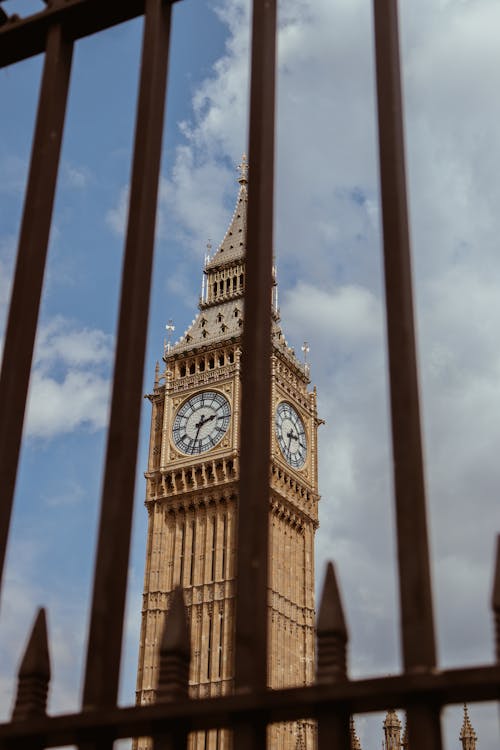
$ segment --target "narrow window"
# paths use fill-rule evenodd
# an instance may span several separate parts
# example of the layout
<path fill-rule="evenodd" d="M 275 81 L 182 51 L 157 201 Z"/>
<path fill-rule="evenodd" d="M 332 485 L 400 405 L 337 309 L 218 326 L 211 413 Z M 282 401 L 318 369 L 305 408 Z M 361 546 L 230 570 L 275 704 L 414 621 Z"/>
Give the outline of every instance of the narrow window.
<path fill-rule="evenodd" d="M 217 282 L 214 282 L 213 285 L 213 295 L 216 296 L 217 294 Z"/>
<path fill-rule="evenodd" d="M 190 568 L 190 585 L 193 585 L 194 579 L 195 562 L 196 546 L 196 526 L 195 521 L 191 521 L 191 529 L 192 541 L 191 545 Z"/>
<path fill-rule="evenodd" d="M 191 374 L 195 374 L 195 364 L 194 362 L 189 365 L 189 373 Z"/>
<path fill-rule="evenodd" d="M 201 372 L 205 371 L 205 360 L 203 359 L 199 361 L 199 371 Z"/>
<path fill-rule="evenodd" d="M 232 351 L 230 351 L 228 357 L 230 363 L 234 363 L 234 352 Z"/>
<path fill-rule="evenodd" d="M 239 279 L 239 287 L 242 288 L 243 286 L 243 274 L 240 274 Z"/>
<path fill-rule="evenodd" d="M 186 366 L 184 365 L 183 364 L 180 368 L 180 376 L 183 377 L 186 375 Z"/>
<path fill-rule="evenodd" d="M 180 561 L 180 566 L 179 583 L 182 587 L 183 581 L 184 568 L 185 548 L 185 523 L 183 522 L 181 526 L 181 538 Z"/>
<path fill-rule="evenodd" d="M 212 519 L 212 540 L 211 563 L 211 580 L 214 581 L 215 579 L 215 574 L 216 552 L 216 520 L 215 515 Z"/>
<path fill-rule="evenodd" d="M 215 365 L 215 361 L 213 357 L 212 356 L 209 360 L 209 369 L 214 369 Z"/>
<path fill-rule="evenodd" d="M 230 279 L 228 279 L 230 278 L 226 279 L 226 291 L 229 292 L 230 290 Z"/>
<path fill-rule="evenodd" d="M 233 291 L 235 291 L 237 286 L 237 279 L 235 275 L 232 280 L 232 285 Z"/>
<path fill-rule="evenodd" d="M 222 579 L 226 578 L 226 567 L 227 545 L 227 514 L 224 514 L 223 519 L 223 533 L 222 556 Z"/>
<path fill-rule="evenodd" d="M 225 361 L 224 356 L 224 354 L 221 354 L 219 357 L 219 366 L 224 366 Z"/>
<path fill-rule="evenodd" d="M 211 676 L 212 647 L 212 642 L 213 632 L 212 634 L 213 626 L 213 618 L 210 613 L 208 621 L 208 633 L 207 656 L 207 679 L 210 680 Z"/>
<path fill-rule="evenodd" d="M 219 283 L 219 289 L 220 293 L 223 293 L 224 289 L 224 283 L 222 279 Z"/>
<path fill-rule="evenodd" d="M 218 677 L 220 678 L 222 677 L 223 659 L 223 629 L 224 621 L 223 612 L 219 612 L 219 635 L 218 658 Z"/>

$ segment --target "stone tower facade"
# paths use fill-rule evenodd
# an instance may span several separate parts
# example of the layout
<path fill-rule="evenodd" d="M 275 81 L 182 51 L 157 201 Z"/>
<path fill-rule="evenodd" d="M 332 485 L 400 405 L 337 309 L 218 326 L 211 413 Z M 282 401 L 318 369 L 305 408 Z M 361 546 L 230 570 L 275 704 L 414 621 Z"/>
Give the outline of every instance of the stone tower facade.
<path fill-rule="evenodd" d="M 224 694 L 233 690 L 233 651 L 236 583 L 235 570 L 239 464 L 241 345 L 244 309 L 247 202 L 247 165 L 242 159 L 236 207 L 227 233 L 214 255 L 206 259 L 198 315 L 179 342 L 165 347 L 163 373 L 157 368 L 153 393 L 148 396 L 152 409 L 146 496 L 148 531 L 137 687 L 137 703 L 153 703 L 158 676 L 159 644 L 171 592 L 179 584 L 183 587 L 190 623 L 192 650 L 190 689 L 193 697 Z M 314 673 L 314 537 L 317 526 L 317 428 L 316 391 L 309 389 L 308 367 L 297 359 L 281 331 L 276 289 L 273 298 L 272 407 L 272 450 L 269 489 L 270 562 L 269 621 L 269 685 L 276 688 L 311 683 Z M 270 727 L 272 750 L 295 750 L 298 737 L 306 749 L 314 748 L 313 724 L 305 722 Z M 225 750 L 230 747 L 227 733 L 213 731 L 191 737 L 191 750 Z M 139 749 L 149 745 L 139 740 Z"/>

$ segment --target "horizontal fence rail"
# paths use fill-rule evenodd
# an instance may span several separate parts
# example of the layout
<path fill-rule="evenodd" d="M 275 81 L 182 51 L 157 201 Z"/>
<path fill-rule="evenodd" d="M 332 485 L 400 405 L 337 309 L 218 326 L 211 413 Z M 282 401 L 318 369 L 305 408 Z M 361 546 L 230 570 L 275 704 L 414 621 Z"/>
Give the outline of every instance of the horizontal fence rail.
<path fill-rule="evenodd" d="M 467 669 L 448 670 L 426 674 L 400 675 L 296 688 L 263 691 L 256 693 L 170 702 L 148 706 L 117 708 L 30 720 L 29 724 L 15 722 L 0 725 L 0 743 L 31 741 L 43 741 L 47 747 L 70 744 L 84 740 L 96 740 L 101 735 L 121 738 L 159 734 L 175 729 L 177 722 L 185 723 L 190 731 L 221 727 L 231 727 L 237 722 L 249 722 L 264 715 L 267 722 L 291 721 L 307 716 L 316 717 L 327 716 L 339 708 L 355 714 L 416 705 L 424 701 L 438 707 L 450 704 L 461 704 L 467 701 L 492 701 L 500 699 L 500 666 L 487 666 Z"/>
<path fill-rule="evenodd" d="M 231 695 L 193 700 L 187 697 L 191 652 L 181 589 L 172 596 L 160 653 L 160 674 L 156 705 L 117 708 L 117 699 L 149 301 L 166 92 L 172 0 L 46 0 L 39 12 L 23 19 L 12 14 L 10 2 L 0 2 L 0 67 L 43 53 L 44 67 L 0 382 L 0 570 L 7 543 L 21 437 L 63 133 L 74 43 L 83 37 L 139 17 L 145 17 L 129 212 L 124 258 L 111 414 L 108 434 L 82 711 L 48 718 L 45 707 L 50 678 L 50 640 L 43 609 L 39 612 L 21 665 L 12 721 L 0 725 L 0 747 L 39 748 L 72 744 L 109 750 L 115 739 L 142 736 L 154 737 L 155 748 L 186 749 L 188 733 L 220 728 L 232 730 L 236 750 L 257 750 L 266 747 L 267 725 L 310 718 L 317 721 L 318 750 L 349 750 L 351 714 L 400 708 L 407 710 L 410 750 L 441 750 L 440 710 L 448 704 L 500 700 L 500 664 L 439 671 L 437 666 L 426 514 L 425 479 L 422 451 L 405 170 L 404 131 L 396 0 L 373 0 L 377 89 L 380 175 L 400 594 L 403 674 L 351 681 L 348 666 L 348 636 L 335 569 L 329 564 L 317 622 L 317 662 L 315 684 L 298 688 L 267 690 L 268 516 L 271 354 L 276 28 L 276 0 L 253 0 L 249 148 L 248 258 L 246 274 L 242 383 L 242 419 L 248 427 L 242 437 L 235 648 L 235 692 Z M 500 541 L 499 537 L 492 599 L 497 663 L 500 659 Z"/>

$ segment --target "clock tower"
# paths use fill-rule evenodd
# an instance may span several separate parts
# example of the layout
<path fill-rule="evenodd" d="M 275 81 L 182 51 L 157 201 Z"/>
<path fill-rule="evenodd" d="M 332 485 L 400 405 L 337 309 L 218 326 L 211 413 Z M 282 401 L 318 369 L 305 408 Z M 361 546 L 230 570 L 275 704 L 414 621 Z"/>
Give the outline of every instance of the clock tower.
<path fill-rule="evenodd" d="M 239 190 L 235 210 L 225 237 L 213 256 L 206 257 L 198 316 L 177 343 L 165 347 L 163 374 L 157 366 L 151 401 L 152 411 L 146 494 L 148 529 L 136 702 L 144 704 L 154 702 L 159 666 L 159 645 L 170 594 L 177 585 L 182 585 L 189 616 L 192 651 L 190 690 L 193 697 L 226 694 L 233 689 L 233 649 L 236 587 L 236 530 L 238 506 L 241 350 L 244 315 L 245 257 L 247 214 L 247 165 L 244 157 L 240 167 Z M 317 525 L 317 429 L 316 390 L 309 390 L 308 365 L 299 362 L 281 330 L 275 285 L 273 297 L 272 405 L 273 425 L 269 487 L 270 561 L 269 574 L 269 686 L 276 688 L 308 684 L 314 679 L 314 536 Z M 269 729 L 269 746 L 274 750 L 293 750 L 297 747 L 314 748 L 314 730 L 311 722 L 274 725 Z M 225 750 L 230 747 L 227 731 L 214 731 L 191 736 L 190 750 Z M 138 741 L 137 748 L 148 748 L 148 742 Z"/>

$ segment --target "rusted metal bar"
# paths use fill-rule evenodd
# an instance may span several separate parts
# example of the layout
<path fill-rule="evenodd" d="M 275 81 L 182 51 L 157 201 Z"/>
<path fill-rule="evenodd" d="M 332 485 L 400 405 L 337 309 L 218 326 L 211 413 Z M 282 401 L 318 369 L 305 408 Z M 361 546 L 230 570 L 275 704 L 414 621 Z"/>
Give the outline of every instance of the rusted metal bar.
<path fill-rule="evenodd" d="M 171 14 L 171 3 L 163 0 L 147 0 L 133 162 L 129 213 L 124 262 L 111 411 L 101 505 L 101 514 L 87 657 L 83 703 L 90 708 L 115 706 L 117 696 L 135 480 L 135 474 L 147 329 L 158 186 L 162 144 Z"/>
<path fill-rule="evenodd" d="M 266 689 L 267 681 L 269 491 L 271 416 L 271 312 L 272 290 L 275 80 L 276 36 L 276 0 L 253 0 L 250 107 L 249 159 L 249 191 L 243 346 L 239 505 L 238 510 L 237 575 L 238 596 L 236 610 L 235 662 L 235 688 L 237 692 Z M 252 725 L 242 724 L 235 729 L 234 744 L 239 750 L 262 749 L 266 747 L 266 722 L 258 721 Z"/>
<path fill-rule="evenodd" d="M 327 566 L 317 623 L 317 663 L 316 678 L 318 683 L 341 682 L 347 681 L 347 650 L 348 634 L 339 590 L 333 565 L 330 561 Z M 318 722 L 318 750 L 351 750 L 351 735 L 349 719 L 349 713 L 344 706 L 340 706 L 328 714 L 321 716 Z"/>
<path fill-rule="evenodd" d="M 243 693 L 218 697 L 123 708 L 112 708 L 33 720 L 27 725 L 23 723 L 0 724 L 0 743 L 15 741 L 22 747 L 23 740 L 43 738 L 47 747 L 70 745 L 85 739 L 92 740 L 106 732 L 117 738 L 161 734 L 173 729 L 177 722 L 185 722 L 190 731 L 200 731 L 218 727 L 232 727 L 236 721 L 251 721 L 265 714 L 270 722 L 295 721 L 330 713 L 340 706 L 345 707 L 353 714 L 369 712 L 414 705 L 428 699 L 435 705 L 461 704 L 465 702 L 496 701 L 500 696 L 500 666 L 495 666 L 396 676 L 267 691 L 262 693 Z"/>
<path fill-rule="evenodd" d="M 426 505 L 420 422 L 417 368 L 412 296 L 412 282 L 405 171 L 403 110 L 400 75 L 397 0 L 374 0 L 374 12 L 381 186 L 388 341 L 394 470 L 403 660 L 406 671 L 432 669 L 436 663 L 436 656 L 426 515 Z M 433 706 L 408 710 L 409 741 L 415 749 L 441 750 L 441 736 L 438 713 Z"/>
<path fill-rule="evenodd" d="M 64 124 L 72 58 L 73 45 L 65 37 L 60 25 L 50 27 L 48 34 L 28 180 L 23 212 L 9 314 L 6 331 L 0 386 L 0 582 L 2 575 L 12 507 L 30 374 L 46 260 Z"/>
<path fill-rule="evenodd" d="M 48 31 L 53 24 L 62 24 L 66 38 L 72 40 L 78 39 L 140 16 L 144 13 L 145 0 L 84 0 L 56 0 L 43 10 L 27 17 L 11 21 L 0 27 L 0 67 L 6 66 L 43 52 Z"/>

